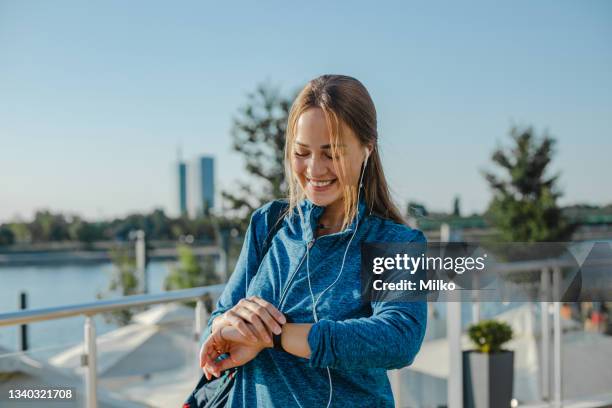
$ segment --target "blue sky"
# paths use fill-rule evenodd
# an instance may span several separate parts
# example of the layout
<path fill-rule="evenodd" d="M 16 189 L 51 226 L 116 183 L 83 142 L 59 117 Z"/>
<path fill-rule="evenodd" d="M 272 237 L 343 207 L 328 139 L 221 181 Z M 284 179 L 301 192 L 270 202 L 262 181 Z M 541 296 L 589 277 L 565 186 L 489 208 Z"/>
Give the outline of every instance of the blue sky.
<path fill-rule="evenodd" d="M 454 195 L 460 194 L 464 212 L 484 210 L 491 195 L 479 170 L 490 167 L 489 156 L 496 146 L 507 143 L 509 126 L 528 124 L 559 139 L 553 170 L 561 171 L 562 203 L 611 203 L 612 140 L 612 3 L 604 1 L 503 2 L 297 2 L 188 2 L 120 1 L 91 2 L 69 1 L 0 1 L 0 222 L 19 216 L 28 219 L 38 207 L 78 213 L 90 218 L 107 217 L 162 207 L 171 212 L 176 209 L 172 168 L 179 143 L 187 160 L 199 154 L 215 154 L 218 186 L 227 190 L 243 175 L 241 158 L 230 151 L 230 120 L 257 84 L 267 80 L 289 92 L 322 73 L 342 73 L 357 77 L 368 87 L 378 109 L 381 152 L 385 168 L 397 201 L 418 200 L 432 209 L 450 210 Z"/>

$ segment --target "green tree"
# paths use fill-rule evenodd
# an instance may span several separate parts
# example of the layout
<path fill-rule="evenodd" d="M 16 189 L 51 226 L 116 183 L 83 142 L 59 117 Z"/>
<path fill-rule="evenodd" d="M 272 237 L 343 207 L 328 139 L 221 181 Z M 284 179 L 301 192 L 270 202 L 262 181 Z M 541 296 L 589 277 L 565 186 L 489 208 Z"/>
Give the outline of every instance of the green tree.
<path fill-rule="evenodd" d="M 32 240 L 32 236 L 29 228 L 27 224 L 22 222 L 10 223 L 9 227 L 13 234 L 16 243 L 30 243 Z"/>
<path fill-rule="evenodd" d="M 420 218 L 423 217 L 428 216 L 428 212 L 425 206 L 421 203 L 410 201 L 407 205 L 407 215 L 410 217 Z"/>
<path fill-rule="evenodd" d="M 95 223 L 90 223 L 84 220 L 79 217 L 74 217 L 70 223 L 68 227 L 68 231 L 69 237 L 72 241 L 77 241 L 82 242 L 87 244 L 91 243 L 95 241 L 104 239 L 103 232 Z"/>
<path fill-rule="evenodd" d="M 492 173 L 486 172 L 484 174 L 494 194 L 486 214 L 491 223 L 499 229 L 503 241 L 518 242 L 562 241 L 568 239 L 574 228 L 567 222 L 557 204 L 557 200 L 562 194 L 556 187 L 559 174 L 547 176 L 547 170 L 553 156 L 555 140 L 546 134 L 541 138 L 536 137 L 532 128 L 519 129 L 515 127 L 510 132 L 514 145 L 508 149 L 497 149 L 492 156 L 493 162 L 500 166 L 506 176 L 500 177 Z"/>
<path fill-rule="evenodd" d="M 147 217 L 150 219 L 151 229 L 150 233 L 152 237 L 159 239 L 167 239 L 171 237 L 170 219 L 166 215 L 163 209 L 156 209 Z"/>
<path fill-rule="evenodd" d="M 111 250 L 110 255 L 114 268 L 109 284 L 108 290 L 109 294 L 116 294 L 117 292 L 122 296 L 128 296 L 138 294 L 139 286 L 139 281 L 135 258 L 128 248 L 116 247 Z M 113 321 L 121 326 L 126 325 L 130 322 L 135 310 L 129 309 L 125 309 L 105 314 L 105 318 L 108 322 Z M 97 298 L 102 299 L 106 295 L 102 293 L 98 293 Z"/>
<path fill-rule="evenodd" d="M 229 204 L 231 210 L 248 216 L 255 209 L 266 202 L 284 196 L 287 188 L 284 172 L 284 147 L 287 122 L 290 109 L 294 97 L 283 97 L 278 89 L 267 84 L 260 84 L 254 92 L 248 94 L 248 102 L 239 110 L 239 114 L 234 118 L 231 132 L 232 140 L 232 149 L 242 155 L 245 161 L 245 169 L 252 178 L 247 182 L 237 182 L 237 191 L 225 191 L 221 194 Z"/>
<path fill-rule="evenodd" d="M 68 224 L 64 216 L 60 214 L 54 214 L 46 210 L 41 211 L 37 211 L 33 221 L 30 225 L 30 231 L 33 241 L 38 242 L 63 241 L 69 239 Z"/>
<path fill-rule="evenodd" d="M 201 263 L 190 247 L 186 245 L 180 245 L 177 247 L 178 255 L 178 262 L 176 266 L 172 267 L 170 272 L 166 278 L 164 284 L 165 290 L 174 290 L 213 285 L 221 282 L 214 268 L 214 263 L 211 257 L 207 257 Z M 209 297 L 205 300 L 208 311 L 212 312 L 212 305 Z M 188 305 L 194 307 L 195 302 L 189 302 Z"/>
<path fill-rule="evenodd" d="M 461 197 L 457 196 L 454 198 L 453 205 L 453 215 L 457 217 L 459 217 L 461 216 L 460 205 L 460 198 Z"/>
<path fill-rule="evenodd" d="M 11 245 L 15 242 L 15 238 L 14 234 L 12 230 L 8 225 L 4 224 L 0 225 L 0 246 L 5 245 Z"/>

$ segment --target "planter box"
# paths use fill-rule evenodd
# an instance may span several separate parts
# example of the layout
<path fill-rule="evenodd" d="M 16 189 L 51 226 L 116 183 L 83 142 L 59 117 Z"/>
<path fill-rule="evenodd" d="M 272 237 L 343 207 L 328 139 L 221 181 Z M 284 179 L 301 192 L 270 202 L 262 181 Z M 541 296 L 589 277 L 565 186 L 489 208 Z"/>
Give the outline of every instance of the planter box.
<path fill-rule="evenodd" d="M 513 385 L 513 368 L 514 352 L 510 351 L 504 351 L 496 353 L 480 353 L 476 351 L 463 351 L 463 384 L 464 408 L 508 408 L 512 399 Z"/>

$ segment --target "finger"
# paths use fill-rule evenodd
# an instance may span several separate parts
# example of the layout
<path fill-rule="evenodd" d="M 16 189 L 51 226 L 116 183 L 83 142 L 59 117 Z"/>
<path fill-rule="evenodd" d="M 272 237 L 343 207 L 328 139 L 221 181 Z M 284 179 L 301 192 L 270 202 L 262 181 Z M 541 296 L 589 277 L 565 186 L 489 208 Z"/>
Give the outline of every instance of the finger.
<path fill-rule="evenodd" d="M 256 303 L 265 308 L 270 315 L 281 325 L 287 323 L 286 317 L 273 305 L 267 301 L 257 296 L 254 296 L 248 299 L 252 300 L 251 301 Z"/>
<path fill-rule="evenodd" d="M 265 305 L 256 301 L 250 301 L 244 305 L 247 308 L 253 313 L 254 313 L 264 322 L 266 327 L 268 331 L 277 334 L 281 334 L 281 326 Z M 261 299 L 258 300 L 261 302 L 266 302 Z"/>
<path fill-rule="evenodd" d="M 199 354 L 199 366 L 202 367 L 204 366 L 204 363 L 206 351 L 203 343 L 200 349 Z"/>
<path fill-rule="evenodd" d="M 210 380 L 214 375 L 214 377 L 218 377 L 219 376 L 215 374 L 215 371 L 212 365 L 206 365 L 204 368 L 206 374 L 208 374 L 208 379 Z"/>
<path fill-rule="evenodd" d="M 242 318 L 251 324 L 259 339 L 265 341 L 269 341 L 269 337 L 270 337 L 268 329 L 264 324 L 259 316 L 253 311 L 248 308 L 248 306 L 244 307 L 236 310 L 236 313 Z M 250 307 L 255 308 L 256 305 Z"/>
<path fill-rule="evenodd" d="M 213 337 L 211 334 L 202 345 L 201 347 L 199 356 L 200 360 L 200 367 L 204 367 L 208 357 L 208 355 L 211 349 L 211 345 L 213 344 Z"/>
<path fill-rule="evenodd" d="M 205 357 L 204 363 L 207 364 L 213 364 L 214 362 L 221 354 L 220 352 L 214 349 L 209 349 Z"/>
<path fill-rule="evenodd" d="M 258 338 L 255 331 L 250 327 L 246 323 L 241 316 L 240 316 L 233 310 L 229 310 L 231 311 L 226 312 L 226 320 L 230 322 L 233 327 L 235 327 L 238 332 L 246 338 L 250 339 L 255 342 L 259 339 Z"/>
<path fill-rule="evenodd" d="M 217 378 L 220 376 L 221 372 L 234 367 L 237 367 L 239 364 L 231 359 L 231 355 L 230 357 L 218 362 L 215 362 L 212 366 L 213 373 Z"/>
<path fill-rule="evenodd" d="M 205 364 L 213 362 L 220 354 L 217 350 L 221 350 L 223 342 L 220 331 L 216 331 L 211 334 L 202 347 L 200 365 L 202 368 Z"/>
<path fill-rule="evenodd" d="M 207 352 L 206 363 L 211 364 L 221 355 L 225 353 L 225 351 L 223 343 L 211 343 L 207 349 Z"/>
<path fill-rule="evenodd" d="M 208 369 L 205 365 L 202 369 L 203 370 L 203 374 L 209 382 L 212 377 L 211 373 L 209 373 Z"/>

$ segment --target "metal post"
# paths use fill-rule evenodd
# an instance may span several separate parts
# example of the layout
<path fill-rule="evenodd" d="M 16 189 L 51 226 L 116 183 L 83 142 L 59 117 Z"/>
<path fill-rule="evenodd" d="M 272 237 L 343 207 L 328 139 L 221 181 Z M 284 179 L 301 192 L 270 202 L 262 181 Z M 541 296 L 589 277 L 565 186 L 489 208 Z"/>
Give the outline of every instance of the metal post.
<path fill-rule="evenodd" d="M 23 352 L 27 351 L 29 347 L 28 346 L 28 326 L 25 324 L 21 324 L 19 332 L 19 350 Z M 23 310 L 27 309 L 27 292 L 20 292 L 19 301 L 19 310 Z"/>
<path fill-rule="evenodd" d="M 449 374 L 447 386 L 448 404 L 448 408 L 463 408 L 463 376 L 461 338 L 461 303 L 458 301 L 449 301 L 447 304 L 447 335 L 450 359 L 449 364 Z"/>
<path fill-rule="evenodd" d="M 391 370 L 389 372 L 391 379 L 392 390 L 394 391 L 395 407 L 399 408 L 403 407 L 402 395 L 401 390 L 401 370 L 397 369 Z"/>
<path fill-rule="evenodd" d="M 449 224 L 445 223 L 442 223 L 440 227 L 440 241 L 443 242 L 449 242 L 449 241 L 451 237 L 451 229 Z"/>
<path fill-rule="evenodd" d="M 477 324 L 480 320 L 480 299 L 479 276 L 477 271 L 474 271 L 472 277 L 473 275 L 472 284 L 472 323 Z"/>
<path fill-rule="evenodd" d="M 217 275 L 222 276 L 226 283 L 228 281 L 230 276 L 229 275 L 228 261 L 227 250 L 222 248 L 220 248 L 219 253 L 219 263 L 221 267 L 220 269 L 221 269 L 220 273 Z"/>
<path fill-rule="evenodd" d="M 86 408 L 97 408 L 97 372 L 96 349 L 96 334 L 95 323 L 92 316 L 86 316 L 84 327 L 84 336 L 86 351 L 84 363 L 87 367 L 85 372 L 86 390 Z"/>
<path fill-rule="evenodd" d="M 136 260 L 136 264 L 139 280 L 139 284 L 141 289 L 141 293 L 148 293 L 148 276 L 146 269 L 146 241 L 145 232 L 139 229 L 136 233 L 136 241 L 135 248 Z"/>
<path fill-rule="evenodd" d="M 230 243 L 232 235 L 232 231 L 226 228 L 220 231 L 221 241 L 221 251 L 219 251 L 219 260 L 221 267 L 221 275 L 225 282 L 229 280 L 229 253 Z"/>
<path fill-rule="evenodd" d="M 463 376 L 461 338 L 461 308 L 462 304 L 459 299 L 447 299 L 447 339 L 449 347 L 449 375 L 447 383 L 448 408 L 463 408 Z M 441 225 L 440 232 L 440 242 L 446 242 L 452 241 L 457 236 L 452 233 L 450 225 L 445 223 Z"/>
<path fill-rule="evenodd" d="M 550 329 L 549 312 L 550 290 L 550 272 L 548 268 L 543 268 L 541 272 L 541 290 L 542 302 L 540 302 L 541 324 L 541 365 L 540 369 L 541 375 L 541 393 L 542 399 L 547 401 L 550 400 Z"/>
<path fill-rule="evenodd" d="M 199 343 L 203 330 L 204 326 L 204 315 L 205 311 L 203 299 L 198 299 L 196 304 L 195 313 L 195 320 L 194 337 L 195 343 Z"/>
<path fill-rule="evenodd" d="M 200 358 L 199 360 L 201 345 L 201 339 L 202 333 L 208 317 L 204 305 L 204 301 L 201 297 L 196 301 L 195 314 L 194 339 L 196 361 L 196 374 L 197 372 L 200 376 L 202 373 L 200 366 Z"/>
<path fill-rule="evenodd" d="M 554 365 L 554 381 L 553 385 L 554 399 L 554 405 L 558 408 L 562 407 L 562 361 L 561 338 L 562 335 L 560 307 L 561 303 L 561 268 L 555 267 L 553 271 L 553 276 L 554 304 L 553 341 Z"/>

